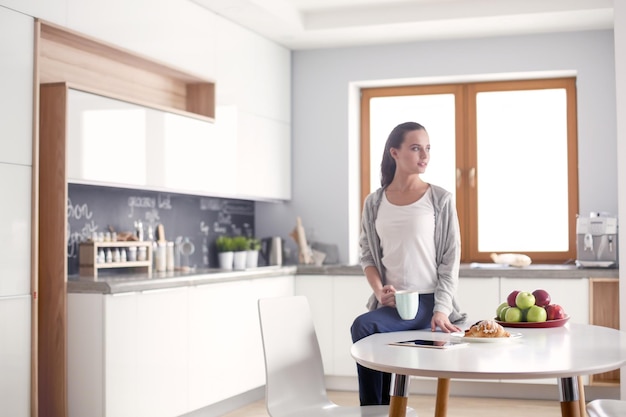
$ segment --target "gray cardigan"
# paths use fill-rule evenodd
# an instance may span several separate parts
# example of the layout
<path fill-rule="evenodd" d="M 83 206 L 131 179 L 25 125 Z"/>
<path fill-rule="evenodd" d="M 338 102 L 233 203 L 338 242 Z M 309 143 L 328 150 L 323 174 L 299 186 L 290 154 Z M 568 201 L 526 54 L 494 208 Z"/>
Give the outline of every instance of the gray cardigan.
<path fill-rule="evenodd" d="M 458 219 L 454 202 L 451 193 L 440 187 L 430 184 L 431 193 L 435 216 L 435 245 L 438 281 L 434 295 L 435 299 L 434 310 L 446 313 L 453 324 L 466 320 L 466 314 L 460 312 L 455 297 L 458 284 L 461 245 Z M 384 286 L 386 281 L 384 268 L 382 262 L 382 253 L 379 237 L 375 229 L 375 222 L 383 194 L 384 189 L 380 188 L 366 198 L 362 217 L 360 239 L 361 255 L 360 262 L 363 270 L 370 266 L 375 266 L 380 274 Z M 370 311 L 380 307 L 374 293 L 366 304 Z"/>

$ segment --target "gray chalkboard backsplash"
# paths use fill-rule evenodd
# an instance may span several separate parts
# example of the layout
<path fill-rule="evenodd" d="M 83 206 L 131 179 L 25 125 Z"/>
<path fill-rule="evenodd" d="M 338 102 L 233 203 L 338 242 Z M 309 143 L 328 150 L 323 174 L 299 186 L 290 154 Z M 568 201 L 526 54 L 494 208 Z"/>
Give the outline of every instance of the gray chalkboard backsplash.
<path fill-rule="evenodd" d="M 163 224 L 166 240 L 171 241 L 187 238 L 195 245 L 194 253 L 190 255 L 189 265 L 204 268 L 217 267 L 217 257 L 214 244 L 216 237 L 220 235 L 241 235 L 249 237 L 254 236 L 254 202 L 252 201 L 199 196 L 78 184 L 68 184 L 68 275 L 78 275 L 78 253 L 79 243 L 91 237 L 93 232 L 107 232 L 111 226 L 116 232 L 135 231 L 135 221 L 142 221 L 146 238 L 148 229 L 156 230 L 159 224 Z"/>

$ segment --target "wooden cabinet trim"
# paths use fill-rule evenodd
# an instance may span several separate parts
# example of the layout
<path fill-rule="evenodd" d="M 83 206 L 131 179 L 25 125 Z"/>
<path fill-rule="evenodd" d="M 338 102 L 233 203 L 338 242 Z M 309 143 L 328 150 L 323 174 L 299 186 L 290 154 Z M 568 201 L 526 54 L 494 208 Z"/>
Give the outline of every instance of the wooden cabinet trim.
<path fill-rule="evenodd" d="M 186 73 L 137 54 L 38 19 L 39 35 L 39 73 L 40 83 L 70 82 L 136 102 L 140 102 L 193 113 L 213 119 L 215 115 L 215 86 L 214 82 Z"/>

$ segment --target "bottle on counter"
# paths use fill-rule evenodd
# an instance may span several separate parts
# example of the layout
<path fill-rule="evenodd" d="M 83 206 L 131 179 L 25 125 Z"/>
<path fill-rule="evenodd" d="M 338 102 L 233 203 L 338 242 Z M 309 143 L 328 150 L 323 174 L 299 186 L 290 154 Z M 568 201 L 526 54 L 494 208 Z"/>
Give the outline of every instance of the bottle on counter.
<path fill-rule="evenodd" d="M 166 270 L 169 271 L 173 271 L 175 268 L 175 263 L 174 246 L 174 242 L 167 242 L 166 257 Z"/>
<path fill-rule="evenodd" d="M 136 246 L 132 246 L 128 248 L 128 261 L 133 262 L 137 261 L 137 248 Z"/>
<path fill-rule="evenodd" d="M 158 272 L 165 272 L 167 268 L 167 264 L 166 243 L 164 242 L 158 242 L 156 251 L 155 262 L 155 270 Z"/>

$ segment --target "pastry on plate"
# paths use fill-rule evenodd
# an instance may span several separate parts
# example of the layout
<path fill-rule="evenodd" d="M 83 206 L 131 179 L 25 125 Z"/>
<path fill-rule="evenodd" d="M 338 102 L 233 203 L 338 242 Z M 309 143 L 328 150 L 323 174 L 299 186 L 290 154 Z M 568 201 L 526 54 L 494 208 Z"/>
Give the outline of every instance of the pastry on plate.
<path fill-rule="evenodd" d="M 500 324 L 493 320 L 481 320 L 473 325 L 465 331 L 464 336 L 467 337 L 495 338 L 506 337 L 511 337 L 510 333 L 503 328 Z"/>

